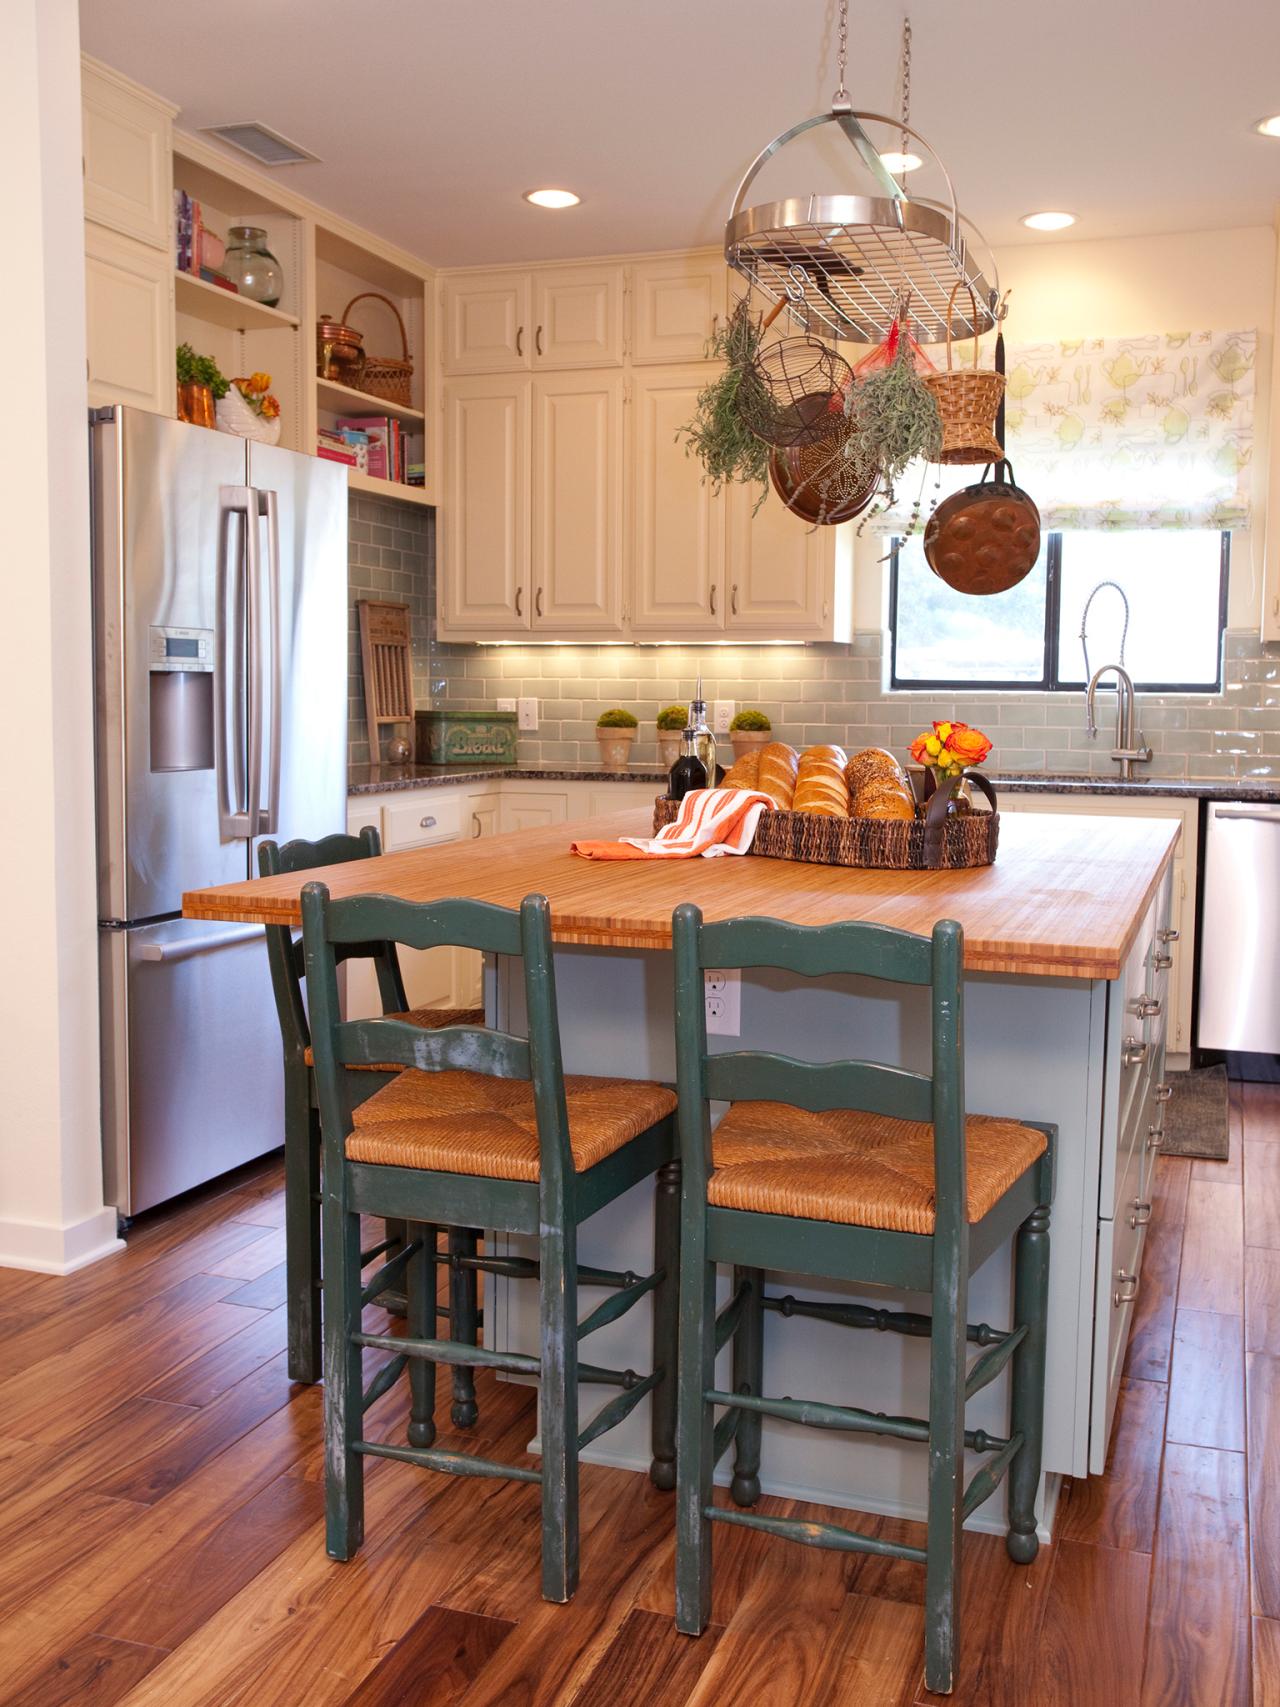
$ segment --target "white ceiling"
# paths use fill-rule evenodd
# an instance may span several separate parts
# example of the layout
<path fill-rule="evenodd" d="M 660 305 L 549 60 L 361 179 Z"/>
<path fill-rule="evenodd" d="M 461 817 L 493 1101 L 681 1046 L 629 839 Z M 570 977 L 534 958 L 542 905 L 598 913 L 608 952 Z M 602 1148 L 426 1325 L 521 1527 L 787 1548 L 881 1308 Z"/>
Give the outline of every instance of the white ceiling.
<path fill-rule="evenodd" d="M 438 264 L 453 265 L 671 248 L 718 242 L 737 178 L 773 134 L 828 104 L 834 83 L 834 0 L 365 0 L 80 0 L 84 48 L 178 103 L 184 128 L 257 118 L 319 155 L 322 163 L 282 169 L 279 180 Z M 1035 242 L 1268 223 L 1280 198 L 1280 142 L 1251 135 L 1250 122 L 1280 109 L 1280 7 L 1272 0 L 1146 0 L 913 0 L 912 118 L 951 170 L 962 209 L 998 244 L 1029 240 L 1017 218 L 1033 208 L 1066 207 L 1080 216 L 1072 233 Z M 901 0 L 852 0 L 851 92 L 859 109 L 894 108 Z M 794 145 L 760 182 L 784 193 L 863 186 L 845 177 L 847 153 Z M 519 192 L 543 184 L 575 188 L 584 202 L 566 213 L 533 209 Z"/>

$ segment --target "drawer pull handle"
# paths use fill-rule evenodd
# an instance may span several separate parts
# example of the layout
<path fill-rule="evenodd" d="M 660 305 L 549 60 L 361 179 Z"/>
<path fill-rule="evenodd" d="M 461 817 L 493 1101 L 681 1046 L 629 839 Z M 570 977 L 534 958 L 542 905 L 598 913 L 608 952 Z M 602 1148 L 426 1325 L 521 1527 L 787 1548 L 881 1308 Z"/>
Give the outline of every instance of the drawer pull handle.
<path fill-rule="evenodd" d="M 473 828 L 472 835 L 474 839 L 480 838 L 482 834 L 482 827 L 480 818 L 478 812 L 473 811 L 471 816 Z"/>
<path fill-rule="evenodd" d="M 1167 971 L 1172 967 L 1173 961 L 1172 955 L 1162 953 L 1154 956 L 1153 961 L 1154 968 L 1158 971 Z"/>
<path fill-rule="evenodd" d="M 1150 1221 L 1152 1212 L 1152 1203 L 1133 1199 L 1132 1212 L 1128 1219 L 1131 1228 L 1136 1229 L 1141 1226 L 1145 1226 Z"/>
<path fill-rule="evenodd" d="M 1130 1036 L 1125 1038 L 1122 1048 L 1122 1067 L 1129 1068 L 1140 1065 L 1146 1060 L 1149 1046 L 1146 1042 L 1141 1043 L 1135 1038 Z"/>
<path fill-rule="evenodd" d="M 1161 1125 L 1153 1124 L 1148 1127 L 1147 1150 L 1158 1150 L 1162 1144 L 1164 1139 L 1164 1130 Z"/>
<path fill-rule="evenodd" d="M 1155 1087 L 1154 1100 L 1158 1103 L 1166 1103 L 1171 1099 L 1173 1092 L 1173 1088 L 1170 1084 L 1162 1082 Z"/>
<path fill-rule="evenodd" d="M 1130 1004 L 1131 1011 L 1138 1017 L 1144 1019 L 1155 1017 L 1160 1014 L 1162 1006 L 1161 999 L 1145 996 L 1140 996 L 1133 999 Z"/>
<path fill-rule="evenodd" d="M 1139 1277 L 1135 1274 L 1129 1274 L 1121 1268 L 1116 1275 L 1117 1285 L 1113 1293 L 1113 1307 L 1118 1308 L 1136 1297 L 1139 1284 Z"/>
<path fill-rule="evenodd" d="M 436 827 L 437 823 L 437 818 L 433 815 L 424 815 L 420 821 L 420 827 L 424 829 L 430 829 Z"/>
<path fill-rule="evenodd" d="M 1180 941 L 1180 929 L 1169 927 L 1165 927 L 1158 930 L 1157 935 L 1160 942 L 1167 944 Z"/>

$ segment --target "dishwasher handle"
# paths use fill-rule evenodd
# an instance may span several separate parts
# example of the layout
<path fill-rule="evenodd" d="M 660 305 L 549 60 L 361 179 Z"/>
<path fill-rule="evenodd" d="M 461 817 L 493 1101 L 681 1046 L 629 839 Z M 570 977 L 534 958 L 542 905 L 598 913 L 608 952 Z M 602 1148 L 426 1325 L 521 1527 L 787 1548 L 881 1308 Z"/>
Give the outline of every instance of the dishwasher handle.
<path fill-rule="evenodd" d="M 1245 806 L 1235 807 L 1215 806 L 1213 810 L 1214 821 L 1224 820 L 1261 822 L 1280 826 L 1280 807 L 1270 809 L 1264 806 L 1251 807 Z"/>

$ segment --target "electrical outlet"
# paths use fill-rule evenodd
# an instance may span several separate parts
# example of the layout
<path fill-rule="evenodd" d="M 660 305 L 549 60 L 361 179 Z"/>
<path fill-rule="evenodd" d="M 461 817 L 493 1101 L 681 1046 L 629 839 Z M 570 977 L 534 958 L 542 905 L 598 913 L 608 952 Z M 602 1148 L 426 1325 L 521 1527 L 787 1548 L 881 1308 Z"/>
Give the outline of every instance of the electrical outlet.
<path fill-rule="evenodd" d="M 727 700 L 718 700 L 713 701 L 713 733 L 717 735 L 729 735 L 731 722 L 735 709 L 735 702 Z"/>
<path fill-rule="evenodd" d="M 517 711 L 517 700 L 514 698 L 498 698 L 496 701 L 496 711 L 503 712 L 513 713 Z"/>
<path fill-rule="evenodd" d="M 535 731 L 539 728 L 538 701 L 535 697 L 519 698 L 517 703 L 518 719 L 518 729 L 522 731 Z"/>
<path fill-rule="evenodd" d="M 704 969 L 704 990 L 708 1034 L 735 1036 L 741 1035 L 741 993 L 740 970 L 736 969 Z"/>

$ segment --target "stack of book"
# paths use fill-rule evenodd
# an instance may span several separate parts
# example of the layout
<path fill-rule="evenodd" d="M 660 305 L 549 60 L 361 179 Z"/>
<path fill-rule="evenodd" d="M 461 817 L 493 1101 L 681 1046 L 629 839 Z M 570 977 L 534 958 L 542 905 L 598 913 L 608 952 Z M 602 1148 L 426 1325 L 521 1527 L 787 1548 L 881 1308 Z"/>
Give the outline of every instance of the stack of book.
<path fill-rule="evenodd" d="M 317 430 L 316 453 L 318 457 L 338 462 L 366 473 L 369 471 L 369 440 L 365 432 L 348 429 L 328 429 L 320 426 Z"/>
<path fill-rule="evenodd" d="M 225 258 L 225 240 L 204 225 L 201 203 L 179 189 L 173 191 L 174 203 L 176 266 L 178 271 L 190 274 L 231 292 L 238 293 L 238 285 L 221 271 Z"/>
<path fill-rule="evenodd" d="M 368 458 L 367 473 L 373 477 L 401 483 L 409 483 L 406 440 L 401 423 L 392 417 L 367 416 L 363 417 L 344 417 L 337 420 L 336 427 L 339 433 L 364 434 Z"/>

